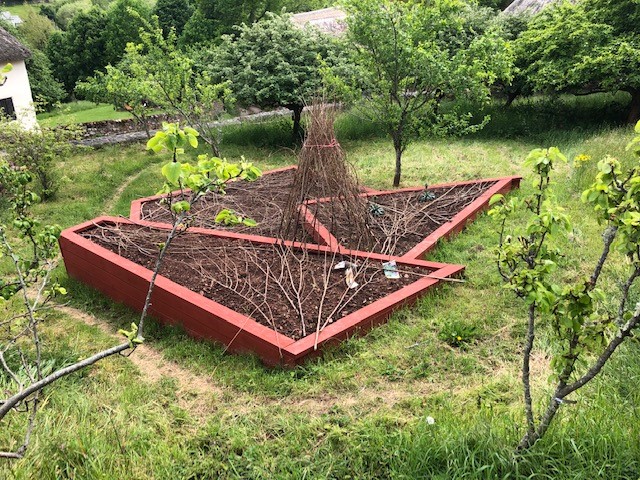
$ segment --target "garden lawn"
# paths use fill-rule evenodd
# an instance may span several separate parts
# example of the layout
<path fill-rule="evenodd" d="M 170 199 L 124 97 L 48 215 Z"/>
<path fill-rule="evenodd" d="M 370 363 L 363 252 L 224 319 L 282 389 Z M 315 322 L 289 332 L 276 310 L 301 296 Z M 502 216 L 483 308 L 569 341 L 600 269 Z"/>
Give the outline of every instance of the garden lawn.
<path fill-rule="evenodd" d="M 178 328 L 148 324 L 146 347 L 157 355 L 150 364 L 117 356 L 64 380 L 46 391 L 46 400 L 26 459 L 0 464 L 0 478 L 34 479 L 83 478 L 187 479 L 248 478 L 379 478 L 572 478 L 636 478 L 640 469 L 640 348 L 634 343 L 620 349 L 601 377 L 574 398 L 578 403 L 563 408 L 546 438 L 525 455 L 514 457 L 514 448 L 523 433 L 523 412 L 519 379 L 520 347 L 525 331 L 525 309 L 501 284 L 493 259 L 498 225 L 484 214 L 461 235 L 439 246 L 429 259 L 467 265 L 465 284 L 448 285 L 422 299 L 415 308 L 395 314 L 389 323 L 328 351 L 324 356 L 294 370 L 266 369 L 255 357 L 224 354 L 223 347 L 190 339 Z M 494 129 L 463 139 L 424 139 L 411 145 L 404 156 L 403 186 L 521 174 L 523 193 L 531 190 L 531 175 L 521 166 L 526 155 L 534 147 L 559 146 L 571 159 L 580 152 L 594 157 L 578 171 L 571 163 L 561 167 L 555 178 L 558 197 L 574 220 L 574 234 L 565 243 L 568 265 L 560 274 L 569 279 L 588 272 L 600 246 L 599 228 L 578 198 L 598 158 L 606 152 L 627 159 L 624 149 L 632 128 L 590 123 L 558 127 L 532 116 L 527 130 L 510 129 L 508 118 L 497 118 Z M 65 183 L 54 201 L 37 207 L 41 214 L 67 228 L 102 213 L 127 215 L 131 199 L 156 193 L 162 183 L 158 168 L 168 157 L 148 155 L 140 144 L 88 152 L 73 157 L 60 168 Z M 69 291 L 67 307 L 58 309 L 44 331 L 48 354 L 60 366 L 115 343 L 110 333 L 137 321 L 137 315 L 68 277 L 61 266 L 57 277 Z M 391 143 L 354 119 L 344 117 L 338 133 L 349 159 L 356 164 L 361 180 L 371 187 L 388 188 L 392 181 L 393 150 Z M 269 136 L 269 127 L 248 126 L 243 136 L 235 130 L 226 136 L 222 152 L 233 160 L 242 155 L 265 170 L 290 164 L 295 159 L 290 149 L 241 145 L 259 129 Z M 544 332 L 538 338 L 539 351 L 534 357 L 535 399 L 542 400 L 548 387 L 550 343 Z M 9 419 L 0 431 L 0 444 L 6 445 L 19 425 Z M 606 272 L 612 285 L 623 264 L 621 260 Z M 463 332 L 462 346 L 455 347 L 446 342 L 456 332 Z M 276 138 L 283 129 L 275 122 L 272 134 Z M 83 319 L 100 323 L 104 328 L 88 325 Z M 507 116 L 521 115 L 517 106 Z"/>
<path fill-rule="evenodd" d="M 87 101 L 76 101 L 55 107 L 51 112 L 42 113 L 37 115 L 38 121 L 42 127 L 54 127 L 64 125 L 110 120 L 131 119 L 134 117 L 128 112 L 115 110 L 112 104 L 97 104 Z"/>

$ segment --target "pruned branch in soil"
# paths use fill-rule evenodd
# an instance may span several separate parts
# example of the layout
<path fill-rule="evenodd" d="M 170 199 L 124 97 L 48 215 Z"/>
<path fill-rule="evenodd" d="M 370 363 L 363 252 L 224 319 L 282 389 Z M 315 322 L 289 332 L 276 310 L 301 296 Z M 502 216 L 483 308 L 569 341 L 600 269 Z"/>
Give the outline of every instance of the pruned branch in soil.
<path fill-rule="evenodd" d="M 306 138 L 298 157 L 298 164 L 280 225 L 279 238 L 286 239 L 296 238 L 298 230 L 302 228 L 303 220 L 300 215 L 300 205 L 310 200 L 331 197 L 332 199 L 325 208 L 325 226 L 330 228 L 340 215 L 342 221 L 348 223 L 351 231 L 361 239 L 363 246 L 370 244 L 371 236 L 369 230 L 365 199 L 360 196 L 361 189 L 353 166 L 347 162 L 345 154 L 335 136 L 334 124 L 337 113 L 336 106 L 327 102 L 324 98 L 318 98 L 313 101 L 309 111 L 309 124 Z M 317 202 L 307 206 L 313 214 L 319 209 Z"/>
<path fill-rule="evenodd" d="M 195 227 L 230 230 L 235 232 L 274 237 L 278 235 L 279 227 L 287 201 L 289 188 L 292 184 L 294 173 L 291 169 L 279 172 L 266 174 L 253 182 L 229 182 L 226 187 L 224 195 L 216 192 L 210 192 L 200 198 L 192 207 L 187 218 L 187 225 Z M 158 200 L 143 203 L 141 213 L 141 219 L 156 222 L 172 223 L 171 214 L 166 207 L 166 201 Z M 243 225 L 224 226 L 214 220 L 222 209 L 229 209 L 244 217 L 250 217 L 259 224 L 254 227 Z M 303 237 L 287 239 L 292 240 L 304 241 Z"/>
<path fill-rule="evenodd" d="M 369 207 L 367 210 L 369 231 L 373 239 L 373 248 L 377 252 L 389 255 L 402 255 L 438 228 L 449 221 L 458 213 L 475 200 L 492 185 L 492 181 L 465 185 L 437 188 L 415 192 L 400 192 L 389 195 L 368 196 Z M 328 217 L 335 216 L 330 230 L 339 241 L 349 248 L 359 250 L 364 248 L 357 233 L 351 232 L 349 223 L 345 221 L 341 205 L 333 206 L 335 213 L 331 212 L 331 206 L 321 201 L 316 215 L 321 223 L 328 222 Z M 369 211 L 372 205 L 380 208 L 380 214 L 373 214 Z M 426 192 L 431 194 L 428 199 L 420 199 Z"/>
<path fill-rule="evenodd" d="M 175 239 L 160 274 L 189 289 L 243 314 L 283 335 L 296 340 L 313 333 L 317 335 L 330 324 L 350 313 L 424 276 L 424 270 L 407 267 L 403 269 L 402 278 L 393 280 L 385 277 L 381 261 L 357 260 L 350 256 L 331 251 L 315 251 L 281 244 L 260 244 L 186 232 Z M 151 227 L 132 225 L 104 225 L 82 233 L 85 237 L 149 269 L 153 264 L 155 247 L 162 239 L 163 231 Z M 333 268 L 341 261 L 348 262 L 357 286 L 350 288 L 346 280 L 346 269 Z"/>

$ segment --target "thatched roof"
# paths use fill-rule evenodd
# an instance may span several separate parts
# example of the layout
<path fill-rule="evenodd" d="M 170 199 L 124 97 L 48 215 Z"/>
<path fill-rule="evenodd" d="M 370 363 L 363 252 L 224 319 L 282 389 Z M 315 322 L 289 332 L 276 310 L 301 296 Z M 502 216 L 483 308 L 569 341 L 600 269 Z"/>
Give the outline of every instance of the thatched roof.
<path fill-rule="evenodd" d="M 31 56 L 31 53 L 28 48 L 23 45 L 13 36 L 1 27 L 0 28 L 0 63 L 5 63 L 13 61 L 23 60 Z"/>
<path fill-rule="evenodd" d="M 514 0 L 504 11 L 505 14 L 520 14 L 525 13 L 533 15 L 538 13 L 544 8 L 558 0 Z"/>

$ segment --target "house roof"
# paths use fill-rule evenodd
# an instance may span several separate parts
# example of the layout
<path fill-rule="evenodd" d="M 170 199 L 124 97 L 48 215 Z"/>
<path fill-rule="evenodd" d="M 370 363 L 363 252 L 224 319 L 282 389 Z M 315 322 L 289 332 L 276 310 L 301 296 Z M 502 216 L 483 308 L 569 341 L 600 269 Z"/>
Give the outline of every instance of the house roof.
<path fill-rule="evenodd" d="M 292 21 L 296 24 L 302 27 L 307 25 L 311 25 L 317 28 L 324 33 L 336 35 L 343 33 L 347 29 L 344 20 L 346 17 L 346 13 L 338 8 L 325 8 L 318 10 L 295 14 L 292 17 Z"/>
<path fill-rule="evenodd" d="M 12 61 L 16 61 L 23 60 L 31 56 L 31 51 L 21 43 L 16 38 L 0 26 L 0 63 L 6 63 Z"/>
<path fill-rule="evenodd" d="M 504 11 L 504 13 L 509 14 L 518 14 L 525 13 L 533 15 L 539 13 L 542 9 L 551 4 L 557 0 L 514 0 Z"/>

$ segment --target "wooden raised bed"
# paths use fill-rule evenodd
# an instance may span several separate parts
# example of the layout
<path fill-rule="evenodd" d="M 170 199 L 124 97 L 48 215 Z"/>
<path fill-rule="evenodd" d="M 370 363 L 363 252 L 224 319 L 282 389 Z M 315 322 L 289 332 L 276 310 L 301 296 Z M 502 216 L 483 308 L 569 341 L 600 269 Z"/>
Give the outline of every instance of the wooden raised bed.
<path fill-rule="evenodd" d="M 463 266 L 445 264 L 397 257 L 398 267 L 424 269 L 425 275 L 394 292 L 344 316 L 322 329 L 318 335 L 313 333 L 297 341 L 256 322 L 251 318 L 239 313 L 182 286 L 161 275 L 157 278 L 150 313 L 162 322 L 181 325 L 192 336 L 221 342 L 234 352 L 254 352 L 268 365 L 295 365 L 319 353 L 323 347 L 367 330 L 386 321 L 392 313 L 403 306 L 410 305 L 445 278 L 460 274 L 464 270 Z M 150 270 L 122 257 L 82 236 L 83 232 L 101 225 L 133 224 L 138 222 L 112 217 L 101 217 L 63 231 L 59 242 L 69 275 L 97 289 L 116 301 L 124 303 L 139 311 L 142 309 L 152 273 Z M 190 228 L 189 232 L 200 233 L 239 242 L 248 242 L 258 245 L 275 245 L 279 240 L 229 232 L 214 232 L 204 229 Z M 342 254 L 357 259 L 372 261 L 388 261 L 388 256 L 364 252 L 348 252 L 343 250 Z M 295 249 L 306 248 L 309 252 L 334 253 L 329 247 L 285 242 L 287 246 Z"/>

